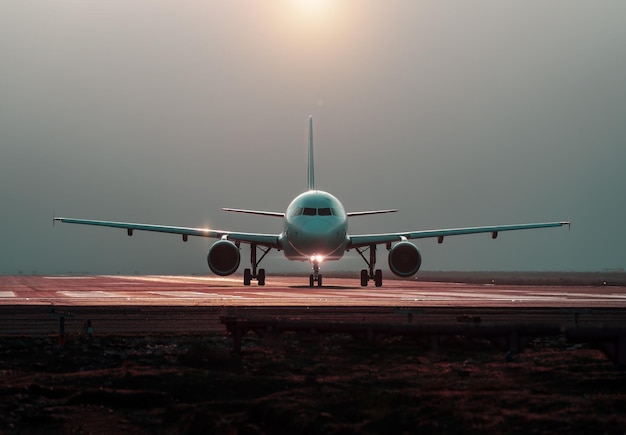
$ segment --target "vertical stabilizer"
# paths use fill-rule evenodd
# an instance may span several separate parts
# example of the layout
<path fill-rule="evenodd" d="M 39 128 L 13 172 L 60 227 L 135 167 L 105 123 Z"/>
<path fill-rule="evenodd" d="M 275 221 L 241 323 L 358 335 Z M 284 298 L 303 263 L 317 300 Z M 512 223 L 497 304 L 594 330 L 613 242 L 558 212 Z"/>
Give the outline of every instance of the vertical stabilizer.
<path fill-rule="evenodd" d="M 308 190 L 315 190 L 314 173 L 314 167 L 313 144 L 313 120 L 311 115 L 309 118 L 309 140 L 308 163 Z"/>

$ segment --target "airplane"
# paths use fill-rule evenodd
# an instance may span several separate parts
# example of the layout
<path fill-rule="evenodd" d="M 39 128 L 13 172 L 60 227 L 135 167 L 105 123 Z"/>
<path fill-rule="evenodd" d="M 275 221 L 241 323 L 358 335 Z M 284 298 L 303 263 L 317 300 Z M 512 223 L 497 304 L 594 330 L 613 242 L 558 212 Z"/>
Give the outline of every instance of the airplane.
<path fill-rule="evenodd" d="M 283 231 L 279 234 L 266 234 L 215 230 L 211 229 L 60 217 L 54 217 L 52 221 L 77 224 L 126 229 L 129 237 L 135 230 L 177 234 L 186 242 L 190 235 L 218 239 L 208 250 L 207 261 L 211 271 L 220 276 L 229 276 L 238 270 L 241 258 L 241 244 L 249 244 L 251 268 L 244 268 L 243 284 L 248 287 L 254 279 L 260 287 L 265 285 L 266 271 L 258 265 L 272 249 L 283 252 L 287 259 L 293 261 L 309 261 L 313 267 L 309 279 L 309 287 L 322 286 L 323 281 L 320 266 L 322 262 L 341 259 L 346 251 L 355 250 L 366 263 L 367 269 L 361 269 L 361 286 L 366 287 L 371 280 L 377 287 L 381 287 L 383 282 L 382 270 L 376 268 L 377 245 L 385 245 L 388 252 L 388 263 L 390 271 L 402 278 L 408 278 L 416 274 L 420 268 L 422 260 L 419 250 L 409 239 L 437 238 L 438 243 L 442 243 L 445 237 L 465 234 L 488 233 L 495 239 L 500 232 L 518 230 L 558 227 L 571 224 L 566 221 L 523 224 L 412 231 L 389 233 L 349 235 L 348 230 L 348 221 L 351 217 L 398 212 L 396 209 L 346 212 L 341 202 L 331 194 L 316 188 L 314 173 L 313 138 L 313 116 L 309 118 L 308 159 L 308 189 L 293 199 L 284 213 L 280 212 L 227 208 L 222 211 L 275 217 L 283 219 Z"/>

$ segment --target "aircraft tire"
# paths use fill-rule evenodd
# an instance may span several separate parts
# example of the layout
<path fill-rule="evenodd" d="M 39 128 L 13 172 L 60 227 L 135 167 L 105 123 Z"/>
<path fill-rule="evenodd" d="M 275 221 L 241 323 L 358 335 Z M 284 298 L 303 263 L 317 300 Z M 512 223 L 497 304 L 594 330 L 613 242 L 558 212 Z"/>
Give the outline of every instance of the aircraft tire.
<path fill-rule="evenodd" d="M 367 270 L 362 268 L 360 276 L 361 280 L 361 286 L 363 287 L 367 287 L 369 279 L 369 275 Z"/>
<path fill-rule="evenodd" d="M 314 277 L 312 273 L 309 277 L 309 287 L 314 287 Z"/>
<path fill-rule="evenodd" d="M 318 275 L 317 283 L 318 287 L 321 287 L 322 285 L 322 275 L 320 275 L 322 274 Z"/>
<path fill-rule="evenodd" d="M 374 279 L 376 288 L 377 287 L 381 287 L 382 285 L 382 271 L 381 269 L 377 269 L 375 272 L 375 277 Z"/>
<path fill-rule="evenodd" d="M 250 286 L 251 280 L 251 271 L 249 268 L 245 268 L 247 269 L 244 269 L 244 275 L 243 282 L 244 286 Z"/>
<path fill-rule="evenodd" d="M 257 277 L 258 285 L 260 286 L 264 286 L 265 284 L 265 280 L 266 276 L 265 269 L 259 269 L 258 274 L 258 279 Z"/>

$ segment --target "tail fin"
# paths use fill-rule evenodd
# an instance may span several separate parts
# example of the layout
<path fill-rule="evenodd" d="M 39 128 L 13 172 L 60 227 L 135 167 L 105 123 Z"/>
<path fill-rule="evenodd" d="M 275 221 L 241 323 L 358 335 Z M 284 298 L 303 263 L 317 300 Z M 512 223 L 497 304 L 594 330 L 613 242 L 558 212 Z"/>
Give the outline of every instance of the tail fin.
<path fill-rule="evenodd" d="M 308 163 L 308 190 L 315 190 L 314 173 L 314 168 L 313 145 L 313 118 L 311 115 L 309 118 L 309 140 Z"/>

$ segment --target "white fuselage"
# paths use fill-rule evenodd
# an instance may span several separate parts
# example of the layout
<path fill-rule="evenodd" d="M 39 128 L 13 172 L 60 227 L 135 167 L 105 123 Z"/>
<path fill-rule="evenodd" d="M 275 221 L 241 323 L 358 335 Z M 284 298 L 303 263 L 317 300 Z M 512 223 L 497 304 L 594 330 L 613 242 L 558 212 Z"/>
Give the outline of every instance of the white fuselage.
<path fill-rule="evenodd" d="M 325 260 L 336 260 L 342 257 L 348 244 L 347 229 L 347 215 L 343 206 L 337 198 L 327 192 L 316 190 L 310 190 L 296 197 L 291 203 L 287 209 L 284 220 L 284 229 L 279 238 L 285 257 L 290 260 L 309 261 L 316 257 Z"/>

